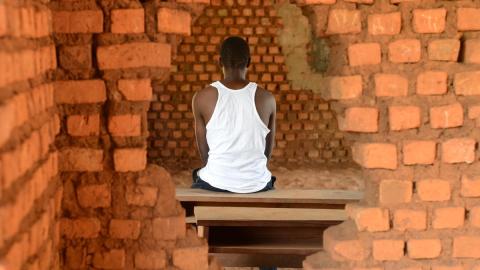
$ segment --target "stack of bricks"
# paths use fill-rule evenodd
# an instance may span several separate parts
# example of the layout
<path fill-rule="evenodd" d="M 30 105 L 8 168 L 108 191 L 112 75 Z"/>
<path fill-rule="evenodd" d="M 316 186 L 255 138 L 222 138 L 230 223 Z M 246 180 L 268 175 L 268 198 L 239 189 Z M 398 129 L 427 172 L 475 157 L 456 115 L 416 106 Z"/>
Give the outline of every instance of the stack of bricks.
<path fill-rule="evenodd" d="M 63 269 L 165 269 L 200 270 L 208 268 L 207 246 L 193 231 L 186 228 L 184 211 L 175 199 L 175 189 L 167 170 L 157 166 L 147 166 L 147 113 L 152 95 L 152 85 L 162 84 L 170 70 L 172 49 L 180 38 L 190 29 L 191 10 L 202 8 L 202 1 L 182 1 L 189 3 L 181 4 L 151 1 L 144 3 L 135 0 L 127 1 L 58 1 L 51 1 L 54 36 L 58 53 L 58 67 L 54 86 L 55 100 L 58 105 L 61 130 L 56 142 L 59 153 L 59 166 L 64 187 L 63 206 L 63 217 L 60 224 L 62 263 Z"/>
<path fill-rule="evenodd" d="M 359 205 L 349 205 L 348 210 L 351 220 L 327 230 L 324 236 L 325 252 L 309 257 L 304 263 L 306 269 L 406 269 L 443 270 L 480 269 L 480 183 L 478 141 L 480 86 L 478 67 L 480 60 L 480 7 L 477 1 L 426 1 L 419 4 L 415 1 L 331 0 L 304 0 L 304 10 L 315 10 L 309 14 L 316 14 L 316 34 L 338 42 L 345 54 L 329 62 L 346 63 L 336 75 L 351 80 L 341 89 L 336 89 L 339 100 L 335 102 L 340 124 L 348 133 L 347 138 L 355 141 L 352 148 L 353 159 L 363 168 L 367 187 L 364 202 Z M 350 78 L 361 77 L 361 81 Z"/>
<path fill-rule="evenodd" d="M 274 94 L 277 102 L 277 124 L 276 147 L 273 153 L 274 161 L 281 164 L 296 162 L 303 163 L 337 163 L 351 160 L 349 146 L 343 141 L 343 133 L 338 130 L 336 118 L 328 103 L 310 90 L 294 89 L 287 79 L 287 66 L 276 34 L 282 27 L 282 22 L 276 12 L 274 1 L 267 0 L 245 1 L 214 0 L 193 23 L 190 36 L 186 37 L 178 47 L 176 56 L 173 60 L 174 70 L 166 83 L 154 84 L 154 92 L 152 105 L 148 114 L 150 134 L 148 153 L 149 161 L 167 166 L 173 170 L 191 168 L 198 164 L 198 153 L 196 149 L 191 102 L 195 92 L 204 88 L 213 81 L 223 79 L 218 60 L 220 45 L 223 40 L 232 35 L 245 37 L 251 48 L 251 65 L 248 71 L 248 79 L 257 83 Z M 186 33 L 191 30 L 187 27 L 183 29 L 178 26 L 178 31 Z"/>
<path fill-rule="evenodd" d="M 51 38 L 51 11 L 40 1 L 0 1 L 0 136 L 0 265 L 12 269 L 58 269 L 59 264 L 58 249 L 58 225 L 62 192 L 58 175 L 58 158 L 53 146 L 59 126 L 55 108 L 51 75 L 56 66 L 55 47 Z"/>

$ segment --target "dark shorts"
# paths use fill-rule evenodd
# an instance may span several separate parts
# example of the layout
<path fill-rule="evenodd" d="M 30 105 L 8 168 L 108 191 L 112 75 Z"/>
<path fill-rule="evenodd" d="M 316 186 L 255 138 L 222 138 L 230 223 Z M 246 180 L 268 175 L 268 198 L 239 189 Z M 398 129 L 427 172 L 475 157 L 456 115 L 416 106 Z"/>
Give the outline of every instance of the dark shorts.
<path fill-rule="evenodd" d="M 192 175 L 192 184 L 191 188 L 199 189 L 203 189 L 211 191 L 220 192 L 230 192 L 230 191 L 217 188 L 212 186 L 208 183 L 203 180 L 198 176 L 198 171 L 201 169 L 199 168 L 193 170 Z M 262 192 L 275 189 L 274 185 L 276 180 L 276 176 L 272 176 L 270 181 L 268 182 L 264 188 L 256 192 Z"/>

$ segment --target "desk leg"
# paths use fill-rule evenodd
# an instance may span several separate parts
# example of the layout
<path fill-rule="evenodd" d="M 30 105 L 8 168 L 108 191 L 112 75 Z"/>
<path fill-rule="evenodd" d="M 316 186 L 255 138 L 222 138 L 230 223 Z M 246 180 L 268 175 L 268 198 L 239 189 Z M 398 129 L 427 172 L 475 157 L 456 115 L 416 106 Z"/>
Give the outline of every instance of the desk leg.
<path fill-rule="evenodd" d="M 197 230 L 198 237 L 207 239 L 208 241 L 208 236 L 209 228 L 206 226 L 199 226 L 198 225 Z"/>

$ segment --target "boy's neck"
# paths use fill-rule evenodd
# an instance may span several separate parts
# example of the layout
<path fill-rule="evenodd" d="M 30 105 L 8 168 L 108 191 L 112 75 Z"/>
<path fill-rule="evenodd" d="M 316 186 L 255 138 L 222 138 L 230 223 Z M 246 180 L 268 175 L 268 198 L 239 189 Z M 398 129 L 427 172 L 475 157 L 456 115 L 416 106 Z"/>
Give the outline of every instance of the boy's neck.
<path fill-rule="evenodd" d="M 246 78 L 247 69 L 224 69 L 224 77 L 223 81 L 226 82 L 243 82 L 247 81 Z"/>

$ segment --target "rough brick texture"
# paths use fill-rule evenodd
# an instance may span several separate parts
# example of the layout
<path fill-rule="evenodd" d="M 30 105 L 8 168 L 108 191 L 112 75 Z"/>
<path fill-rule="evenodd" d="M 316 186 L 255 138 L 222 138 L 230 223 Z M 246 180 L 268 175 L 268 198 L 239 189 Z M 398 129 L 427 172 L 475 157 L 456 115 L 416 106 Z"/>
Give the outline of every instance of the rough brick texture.
<path fill-rule="evenodd" d="M 393 12 L 391 13 L 385 13 L 373 14 L 368 16 L 368 33 L 372 35 L 395 35 L 399 33 L 401 29 L 401 12 Z"/>
<path fill-rule="evenodd" d="M 37 257 L 24 257 L 29 260 L 18 267 L 14 264 L 12 269 L 164 269 L 184 266 L 173 260 L 173 255 L 180 247 L 186 250 L 207 249 L 205 242 L 197 237 L 193 231 L 187 232 L 184 211 L 175 199 L 174 185 L 167 170 L 157 166 L 147 166 L 147 115 L 153 95 L 153 85 L 164 85 L 180 40 L 191 28 L 190 18 L 202 10 L 206 3 L 201 1 L 179 3 L 123 1 L 103 2 L 81 1 L 77 2 L 54 0 L 49 3 L 53 16 L 53 33 L 40 44 L 54 44 L 53 48 L 58 48 L 59 66 L 51 75 L 34 79 L 41 82 L 50 78 L 56 79 L 49 87 L 33 93 L 31 98 L 42 105 L 38 108 L 22 97 L 17 102 L 25 102 L 25 106 L 34 108 L 39 116 L 33 120 L 38 122 L 57 112 L 58 116 L 34 139 L 42 145 L 41 153 L 59 149 L 56 167 L 61 171 L 61 182 L 47 180 L 57 174 L 53 170 L 38 180 L 51 184 L 46 194 L 41 193 L 47 184 L 34 184 L 35 190 L 39 188 L 42 204 L 32 210 L 39 214 L 43 204 L 54 206 L 49 200 L 55 197 L 56 211 L 65 214 L 60 222 L 50 224 L 45 230 L 53 235 L 56 225 L 58 234 L 38 244 L 40 253 L 49 248 L 52 253 L 50 266 L 45 263 L 38 268 Z M 167 19 L 171 27 L 178 27 L 180 22 L 183 33 L 162 31 L 157 24 L 157 11 L 173 7 L 182 12 L 171 14 Z M 208 252 L 187 253 L 182 258 L 196 263 L 203 262 L 202 268 L 208 269 Z M 57 62 L 44 60 L 39 53 L 39 70 L 51 68 Z M 58 215 L 52 209 L 47 218 L 54 221 Z M 47 49 L 42 53 L 55 56 L 55 51 Z M 0 259 L 2 255 L 3 235 L 0 239 Z M 18 252 L 14 245 L 10 257 L 14 257 Z M 18 224 L 25 228 L 23 233 L 28 233 L 28 224 Z M 52 196 L 56 186 L 60 188 L 57 196 Z M 25 68 L 25 76 L 30 76 L 31 70 Z M 6 130 L 10 130 L 10 123 L 5 121 Z M 46 147 L 55 140 L 55 147 Z M 19 114 L 19 120 L 29 118 Z M 158 220 L 166 221 L 159 227 Z M 52 109 L 54 102 L 59 106 Z M 32 208 L 22 203 L 26 209 Z M 0 220 L 4 213 L 0 211 Z M 3 202 L 0 198 L 0 208 Z"/>
<path fill-rule="evenodd" d="M 352 95 L 349 87 L 338 87 L 348 98 L 337 95 L 333 102 L 340 129 L 347 133 L 346 138 L 354 142 L 352 149 L 353 160 L 363 168 L 366 184 L 366 196 L 361 203 L 347 206 L 347 213 L 357 224 L 356 232 L 348 231 L 352 239 L 361 239 L 370 255 L 366 258 L 342 257 L 334 248 L 308 257 L 304 262 L 304 269 L 433 269 L 477 269 L 480 255 L 476 247 L 480 241 L 476 231 L 480 223 L 480 211 L 476 201 L 480 196 L 480 183 L 478 169 L 478 138 L 477 129 L 480 125 L 480 74 L 476 65 L 480 62 L 480 44 L 476 32 L 480 30 L 480 8 L 477 4 L 464 5 L 457 1 L 426 1 L 391 0 L 366 2 L 362 1 L 303 2 L 302 11 L 308 18 L 313 28 L 314 38 L 309 44 L 327 43 L 330 61 L 325 75 L 334 78 L 361 76 L 362 87 Z M 360 30 L 346 27 L 342 30 L 331 31 L 333 11 L 346 9 L 351 13 L 361 11 Z M 338 243 L 345 240 L 341 235 L 329 235 L 328 243 Z M 378 122 L 374 121 L 365 108 L 378 111 Z M 330 87 L 324 93 L 332 97 Z M 328 230 L 334 231 L 348 222 Z M 289 16 L 283 23 L 289 27 Z M 300 66 L 296 63 L 287 67 L 294 68 Z M 311 55 L 316 55 L 315 46 Z"/>
<path fill-rule="evenodd" d="M 403 145 L 403 162 L 407 165 L 422 164 L 426 165 L 435 163 L 436 153 L 436 142 L 432 141 L 406 141 Z"/>
<path fill-rule="evenodd" d="M 59 228 L 63 191 L 62 182 L 59 176 L 59 166 L 58 153 L 55 144 L 56 137 L 60 129 L 58 112 L 56 107 L 52 73 L 57 67 L 57 50 L 53 44 L 51 36 L 52 15 L 45 1 L 1 1 L 0 6 L 0 98 L 0 248 L 0 269 L 60 269 L 60 233 Z"/>
<path fill-rule="evenodd" d="M 145 13 L 143 8 L 139 9 L 120 9 L 112 10 L 111 17 L 112 22 L 111 25 L 111 33 L 141 33 L 145 31 L 144 20 L 145 22 Z"/>
<path fill-rule="evenodd" d="M 372 168 L 397 169 L 397 149 L 395 145 L 391 144 L 380 143 L 376 143 L 366 144 L 356 143 L 353 147 L 353 159 L 364 167 L 367 168 Z"/>
<path fill-rule="evenodd" d="M 84 10 L 80 11 L 57 11 L 53 12 L 53 28 L 54 32 L 59 33 L 98 33 L 103 32 L 103 14 L 101 10 Z"/>
<path fill-rule="evenodd" d="M 173 183 L 165 169 L 146 165 L 145 150 L 153 161 L 179 168 L 197 166 L 190 104 L 193 93 L 221 76 L 216 54 L 219 44 L 228 34 L 245 36 L 252 49 L 252 61 L 248 77 L 273 93 L 278 103 L 278 129 L 274 159 L 284 162 L 309 162 L 322 163 L 348 161 L 351 144 L 354 161 L 362 168 L 366 184 L 365 197 L 361 204 L 347 206 L 350 220 L 325 232 L 325 251 L 305 259 L 304 269 L 354 269 L 359 270 L 398 269 L 478 269 L 480 212 L 476 201 L 480 196 L 477 150 L 480 100 L 478 32 L 480 9 L 475 1 L 429 1 L 391 0 L 380 3 L 372 0 L 313 0 L 273 2 L 265 0 L 255 1 L 186 0 L 180 1 L 1 1 L 0 6 L 0 164 L 0 220 L 9 220 L 0 224 L 0 264 L 7 264 L 8 269 L 208 269 L 207 245 L 185 226 L 185 214 L 175 200 Z M 152 136 L 147 144 L 148 127 Z"/>
<path fill-rule="evenodd" d="M 389 122 L 390 130 L 395 131 L 399 131 L 416 128 L 420 127 L 421 121 L 421 111 L 420 107 L 414 106 L 390 106 L 388 110 L 389 114 Z"/>
<path fill-rule="evenodd" d="M 184 11 L 175 9 L 167 8 L 159 8 L 157 14 L 157 28 L 159 32 L 168 33 L 173 33 L 177 34 L 190 35 L 191 33 L 191 16 L 189 12 Z"/>
<path fill-rule="evenodd" d="M 97 52 L 97 58 L 99 69 L 118 69 L 148 67 L 169 68 L 170 62 L 170 44 L 139 42 L 137 43 L 133 43 L 114 45 L 98 47 Z"/>
<path fill-rule="evenodd" d="M 377 108 L 359 107 L 352 107 L 347 109 L 345 113 L 345 117 L 339 120 L 339 126 L 340 130 L 346 131 L 359 132 L 378 132 L 378 117 L 379 113 Z"/>

